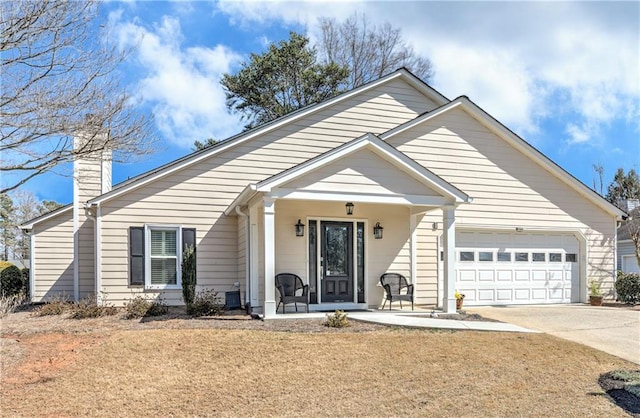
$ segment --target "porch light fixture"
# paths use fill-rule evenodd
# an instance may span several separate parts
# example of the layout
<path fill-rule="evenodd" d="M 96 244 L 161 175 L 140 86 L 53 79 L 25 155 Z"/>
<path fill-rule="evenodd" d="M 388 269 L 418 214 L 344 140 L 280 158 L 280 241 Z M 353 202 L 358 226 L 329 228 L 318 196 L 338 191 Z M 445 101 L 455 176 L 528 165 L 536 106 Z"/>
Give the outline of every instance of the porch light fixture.
<path fill-rule="evenodd" d="M 345 204 L 346 210 L 347 215 L 351 215 L 353 214 L 354 204 L 350 202 L 349 202 Z"/>
<path fill-rule="evenodd" d="M 304 236 L 304 230 L 305 224 L 302 224 L 300 219 L 299 218 L 297 224 L 295 224 L 295 232 L 297 237 L 300 237 Z"/>
<path fill-rule="evenodd" d="M 381 223 L 377 222 L 374 227 L 373 230 L 374 238 L 377 239 L 382 239 L 383 237 L 383 230 L 384 228 L 379 224 Z"/>
<path fill-rule="evenodd" d="M 521 227 L 517 227 L 515 228 L 516 232 L 523 232 L 524 230 L 525 229 Z"/>

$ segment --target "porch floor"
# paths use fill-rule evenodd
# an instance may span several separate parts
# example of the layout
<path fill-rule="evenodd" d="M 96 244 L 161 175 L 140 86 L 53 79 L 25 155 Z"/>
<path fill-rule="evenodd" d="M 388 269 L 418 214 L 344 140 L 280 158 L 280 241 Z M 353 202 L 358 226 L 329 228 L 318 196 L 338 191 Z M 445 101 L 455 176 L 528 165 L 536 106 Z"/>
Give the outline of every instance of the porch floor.
<path fill-rule="evenodd" d="M 397 326 L 417 328 L 432 328 L 466 330 L 510 332 L 533 333 L 538 332 L 507 323 L 500 322 L 478 321 L 447 319 L 442 319 L 435 317 L 431 317 L 433 309 L 418 309 L 413 311 L 409 310 L 377 310 L 357 311 L 347 312 L 348 318 L 358 321 L 369 322 L 392 326 Z M 278 314 L 269 320 L 294 319 L 317 319 L 326 317 L 327 312 L 313 312 L 307 313 L 301 312 L 297 313 Z M 436 315 L 443 314 L 442 312 L 435 310 Z"/>

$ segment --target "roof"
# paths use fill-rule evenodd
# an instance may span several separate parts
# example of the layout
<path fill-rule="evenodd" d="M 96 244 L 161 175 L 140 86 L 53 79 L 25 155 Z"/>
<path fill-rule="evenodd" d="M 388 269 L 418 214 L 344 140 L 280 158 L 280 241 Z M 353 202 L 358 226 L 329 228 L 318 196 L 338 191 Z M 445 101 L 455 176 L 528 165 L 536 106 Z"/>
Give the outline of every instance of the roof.
<path fill-rule="evenodd" d="M 413 74 L 405 68 L 400 68 L 393 73 L 317 104 L 312 104 L 250 130 L 231 137 L 212 146 L 195 152 L 132 178 L 124 182 L 115 185 L 111 191 L 90 200 L 89 203 L 101 203 L 174 172 L 180 170 L 247 141 L 314 113 L 381 85 L 396 79 L 402 79 L 411 85 L 424 95 L 430 98 L 440 105 L 447 103 L 448 99 Z"/>
<path fill-rule="evenodd" d="M 228 215 L 232 214 L 237 206 L 243 206 L 257 193 L 263 192 L 267 193 L 288 182 L 301 177 L 306 174 L 352 154 L 365 148 L 373 150 L 379 155 L 391 163 L 449 200 L 453 203 L 468 203 L 472 201 L 471 197 L 432 172 L 372 133 L 369 133 L 337 147 L 257 183 L 248 185 L 238 196 L 224 212 Z"/>
<path fill-rule="evenodd" d="M 485 111 L 466 96 L 460 96 L 450 102 L 423 114 L 380 135 L 381 139 L 385 140 L 449 111 L 457 108 L 461 108 L 509 144 L 526 155 L 579 193 L 604 211 L 620 219 L 625 213 L 598 194 L 564 169 Z"/>

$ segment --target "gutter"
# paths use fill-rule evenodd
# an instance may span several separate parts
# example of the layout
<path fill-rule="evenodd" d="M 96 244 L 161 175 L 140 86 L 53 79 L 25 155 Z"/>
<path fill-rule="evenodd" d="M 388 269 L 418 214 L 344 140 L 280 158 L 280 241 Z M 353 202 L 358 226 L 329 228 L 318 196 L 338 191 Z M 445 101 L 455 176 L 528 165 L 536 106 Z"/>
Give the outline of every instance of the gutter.
<path fill-rule="evenodd" d="M 244 212 L 242 210 L 240 206 L 235 206 L 235 212 L 244 219 L 245 237 L 245 307 L 249 312 L 250 306 L 251 294 L 253 290 L 250 284 L 250 259 L 249 261 L 250 253 L 250 231 L 249 216 Z"/>

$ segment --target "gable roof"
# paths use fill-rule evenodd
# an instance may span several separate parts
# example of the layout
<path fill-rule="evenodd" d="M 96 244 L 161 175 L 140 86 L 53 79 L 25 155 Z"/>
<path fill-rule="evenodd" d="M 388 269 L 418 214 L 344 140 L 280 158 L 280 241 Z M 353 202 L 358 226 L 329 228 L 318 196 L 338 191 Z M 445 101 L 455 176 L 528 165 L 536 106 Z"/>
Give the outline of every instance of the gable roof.
<path fill-rule="evenodd" d="M 545 155 L 497 120 L 472 101 L 466 96 L 461 96 L 431 111 L 427 112 L 380 135 L 381 139 L 385 140 L 456 108 L 462 109 L 506 142 L 527 156 L 583 196 L 606 212 L 619 218 L 623 216 L 624 212 L 617 208 Z"/>
<path fill-rule="evenodd" d="M 396 79 L 402 79 L 422 94 L 431 99 L 440 106 L 450 101 L 447 98 L 421 80 L 405 68 L 401 68 L 386 76 L 346 92 L 320 103 L 310 105 L 295 111 L 243 133 L 238 134 L 220 142 L 213 146 L 198 151 L 132 178 L 113 187 L 111 191 L 90 200 L 89 203 L 101 203 L 177 171 L 245 142 L 314 113 Z"/>
<path fill-rule="evenodd" d="M 363 149 L 370 149 L 400 169 L 404 171 L 442 196 L 451 200 L 456 203 L 468 203 L 472 201 L 471 197 L 407 156 L 372 133 L 369 133 L 337 147 L 257 183 L 248 185 L 238 196 L 225 211 L 226 216 L 232 214 L 237 206 L 243 206 L 257 193 L 263 192 L 268 193 L 280 186 L 295 179 L 300 178 L 309 173 Z"/>
<path fill-rule="evenodd" d="M 32 229 L 34 225 L 62 214 L 73 209 L 73 204 L 68 204 L 52 211 L 41 215 L 35 218 L 25 222 L 17 227 L 21 229 Z"/>

